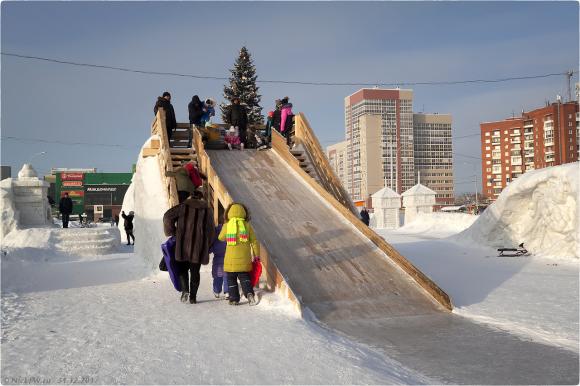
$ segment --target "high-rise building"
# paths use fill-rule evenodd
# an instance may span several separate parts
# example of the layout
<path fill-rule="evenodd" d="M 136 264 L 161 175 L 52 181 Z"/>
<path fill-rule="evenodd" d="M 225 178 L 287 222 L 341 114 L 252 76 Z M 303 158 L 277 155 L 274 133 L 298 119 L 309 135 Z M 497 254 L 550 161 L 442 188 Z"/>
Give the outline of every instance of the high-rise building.
<path fill-rule="evenodd" d="M 415 179 L 413 135 L 413 115 L 412 106 L 413 94 L 412 90 L 387 89 L 362 89 L 345 98 L 345 128 L 347 147 L 346 179 L 345 187 L 354 201 L 365 200 L 372 194 L 386 185 L 400 194 L 415 184 Z"/>
<path fill-rule="evenodd" d="M 516 117 L 494 122 L 485 122 L 480 124 L 481 132 L 482 178 L 483 194 L 494 201 L 504 188 L 512 181 L 526 171 L 578 161 L 580 153 L 579 120 L 579 110 L 577 101 L 563 103 L 559 101 L 529 112 L 522 112 L 521 117 Z"/>
<path fill-rule="evenodd" d="M 440 205 L 450 205 L 454 203 L 453 163 L 452 148 L 452 118 L 450 114 L 431 114 L 415 113 L 413 117 L 414 163 L 417 172 L 420 173 L 420 182 L 436 192 L 436 203 Z"/>
<path fill-rule="evenodd" d="M 343 184 L 346 179 L 346 172 L 347 142 L 343 141 L 327 147 L 327 154 L 331 167 L 333 168 L 339 179 Z"/>

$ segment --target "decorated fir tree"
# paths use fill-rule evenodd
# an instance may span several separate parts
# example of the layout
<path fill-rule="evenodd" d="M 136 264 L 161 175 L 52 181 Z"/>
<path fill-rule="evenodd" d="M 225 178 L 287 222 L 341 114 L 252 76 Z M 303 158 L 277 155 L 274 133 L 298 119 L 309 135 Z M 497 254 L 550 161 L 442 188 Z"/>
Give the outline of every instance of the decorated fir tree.
<path fill-rule="evenodd" d="M 224 101 L 221 105 L 222 120 L 226 123 L 226 118 L 230 106 L 234 97 L 239 97 L 242 105 L 246 106 L 248 115 L 248 125 L 263 124 L 263 118 L 261 114 L 262 107 L 259 104 L 262 96 L 258 94 L 258 88 L 256 85 L 257 76 L 255 67 L 252 61 L 251 56 L 246 47 L 242 47 L 234 65 L 234 68 L 230 70 L 232 76 L 229 79 L 229 85 L 224 86 Z"/>

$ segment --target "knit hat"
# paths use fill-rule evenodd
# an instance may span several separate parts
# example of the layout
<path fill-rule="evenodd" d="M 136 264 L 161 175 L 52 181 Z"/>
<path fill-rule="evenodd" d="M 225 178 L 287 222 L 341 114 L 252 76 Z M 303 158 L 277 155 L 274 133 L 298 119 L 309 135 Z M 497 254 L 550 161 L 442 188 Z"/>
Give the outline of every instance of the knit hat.
<path fill-rule="evenodd" d="M 228 221 L 226 231 L 226 237 L 227 245 L 236 245 L 238 241 L 242 243 L 248 242 L 248 234 L 245 221 L 247 215 L 245 210 L 243 206 L 239 204 L 233 204 L 230 208 L 227 214 Z"/>
<path fill-rule="evenodd" d="M 268 113 L 268 117 L 273 117 L 274 116 L 274 112 L 273 111 L 269 111 Z"/>
<path fill-rule="evenodd" d="M 171 94 L 169 92 L 165 91 L 162 95 L 162 97 L 166 97 L 167 96 L 171 97 Z"/>
<path fill-rule="evenodd" d="M 235 127 L 234 126 L 230 126 L 229 131 L 231 133 L 235 133 L 236 131 Z"/>

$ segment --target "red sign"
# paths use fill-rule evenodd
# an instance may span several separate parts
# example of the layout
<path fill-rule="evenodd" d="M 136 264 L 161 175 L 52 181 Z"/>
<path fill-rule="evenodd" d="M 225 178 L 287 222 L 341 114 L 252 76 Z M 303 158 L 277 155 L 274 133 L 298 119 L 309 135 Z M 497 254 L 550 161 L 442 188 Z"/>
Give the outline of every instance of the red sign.
<path fill-rule="evenodd" d="M 61 180 L 65 181 L 68 180 L 78 180 L 82 181 L 84 176 L 84 174 L 82 173 L 61 173 Z"/>
<path fill-rule="evenodd" d="M 65 187 L 81 187 L 83 186 L 83 182 L 81 181 L 63 181 L 62 186 Z"/>
<path fill-rule="evenodd" d="M 61 197 L 64 197 L 64 193 L 68 193 L 69 197 L 73 198 L 77 198 L 84 197 L 84 191 L 80 190 L 79 191 L 73 190 L 69 190 L 71 191 L 61 191 Z"/>

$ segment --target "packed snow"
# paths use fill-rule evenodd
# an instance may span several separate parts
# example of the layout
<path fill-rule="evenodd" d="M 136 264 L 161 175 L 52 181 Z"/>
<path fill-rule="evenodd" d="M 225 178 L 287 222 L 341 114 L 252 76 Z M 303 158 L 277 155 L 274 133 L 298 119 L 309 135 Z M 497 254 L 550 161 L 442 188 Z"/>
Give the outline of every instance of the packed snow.
<path fill-rule="evenodd" d="M 537 255 L 514 257 L 498 257 L 497 249 L 469 240 L 462 240 L 462 236 L 469 230 L 469 225 L 477 226 L 476 216 L 458 213 L 434 213 L 424 214 L 411 223 L 396 230 L 375 229 L 379 234 L 436 283 L 450 296 L 454 307 L 453 312 L 483 323 L 490 324 L 523 337 L 578 352 L 579 275 L 579 265 L 576 259 L 554 261 L 550 256 Z"/>
<path fill-rule="evenodd" d="M 13 230 L 18 229 L 19 214 L 14 204 L 12 188 L 12 179 L 8 178 L 0 181 L 0 194 L 1 216 L 0 237 L 3 238 Z"/>
<path fill-rule="evenodd" d="M 495 247 L 515 247 L 523 242 L 526 249 L 534 255 L 558 259 L 580 259 L 578 240 L 578 219 L 580 214 L 578 206 L 580 171 L 580 164 L 576 162 L 532 171 L 526 173 L 509 184 L 494 203 L 488 207 L 473 225 L 457 236 L 456 240 Z"/>

